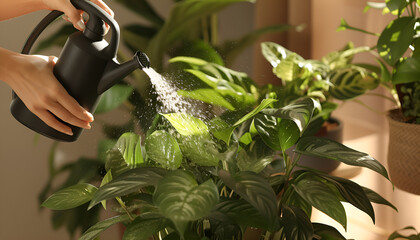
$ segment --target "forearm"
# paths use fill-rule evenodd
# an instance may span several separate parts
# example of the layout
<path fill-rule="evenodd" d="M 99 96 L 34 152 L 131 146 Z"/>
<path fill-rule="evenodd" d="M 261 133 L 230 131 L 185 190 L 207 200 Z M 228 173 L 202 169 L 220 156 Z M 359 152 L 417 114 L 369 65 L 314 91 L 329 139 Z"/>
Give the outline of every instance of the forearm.
<path fill-rule="evenodd" d="M 13 76 L 22 72 L 18 69 L 21 65 L 20 60 L 22 55 L 8 50 L 6 49 L 0 48 L 0 80 L 6 83 L 10 86 L 12 85 L 12 80 L 17 76 Z"/>
<path fill-rule="evenodd" d="M 43 0 L 0 0 L 0 21 L 3 20 L 12 18 L 26 14 L 32 12 L 40 10 L 45 9 L 47 8 Z"/>

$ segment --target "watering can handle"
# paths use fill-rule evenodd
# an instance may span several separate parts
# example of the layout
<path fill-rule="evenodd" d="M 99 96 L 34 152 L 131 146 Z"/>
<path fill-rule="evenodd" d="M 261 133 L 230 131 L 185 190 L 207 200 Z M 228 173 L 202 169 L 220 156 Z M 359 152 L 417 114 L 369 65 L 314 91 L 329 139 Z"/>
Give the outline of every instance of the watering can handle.
<path fill-rule="evenodd" d="M 112 32 L 112 34 L 109 46 L 104 49 L 104 53 L 112 57 L 116 56 L 118 50 L 120 34 L 119 24 L 106 12 L 101 8 L 89 1 L 85 0 L 71 0 L 71 3 L 77 8 L 87 12 L 90 18 L 98 17 L 109 25 Z M 54 10 L 42 19 L 31 33 L 28 38 L 21 52 L 23 54 L 29 54 L 30 50 L 34 43 L 45 28 L 56 19 L 64 13 L 60 11 Z M 91 24 L 94 24 L 89 22 L 89 21 L 93 19 L 89 19 L 86 27 L 92 28 Z"/>
<path fill-rule="evenodd" d="M 116 56 L 118 50 L 120 34 L 120 30 L 118 24 L 108 13 L 98 6 L 90 1 L 86 0 L 71 0 L 71 3 L 78 9 L 85 11 L 89 15 L 89 19 L 86 25 L 84 32 L 85 35 L 90 34 L 99 34 L 102 39 L 102 36 L 102 24 L 101 20 L 108 24 L 112 32 L 112 34 L 109 46 L 104 49 L 105 54 L 112 58 Z"/>

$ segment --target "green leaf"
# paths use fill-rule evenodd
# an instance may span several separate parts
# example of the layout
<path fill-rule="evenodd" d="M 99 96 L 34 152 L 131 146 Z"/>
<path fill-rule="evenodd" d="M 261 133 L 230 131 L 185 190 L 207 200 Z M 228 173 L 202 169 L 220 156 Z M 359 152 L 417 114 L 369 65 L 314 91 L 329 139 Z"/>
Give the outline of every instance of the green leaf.
<path fill-rule="evenodd" d="M 43 202 L 41 206 L 49 208 L 55 210 L 64 210 L 74 208 L 79 206 L 91 200 L 97 189 L 96 187 L 90 184 L 84 183 L 81 183 L 65 188 L 51 195 L 48 199 Z"/>
<path fill-rule="evenodd" d="M 394 20 L 387 26 L 381 34 L 378 40 L 377 45 L 377 50 L 382 59 L 386 62 L 392 66 L 395 65 L 407 50 L 410 44 L 412 43 L 414 34 L 415 34 L 414 27 L 417 20 L 413 17 L 402 17 Z"/>
<path fill-rule="evenodd" d="M 116 108 L 121 105 L 124 101 L 126 101 L 133 91 L 133 87 L 127 85 L 117 84 L 116 84 L 102 94 L 99 102 L 95 111 L 95 115 L 96 114 L 107 112 L 112 110 Z"/>
<path fill-rule="evenodd" d="M 180 167 L 182 160 L 183 156 L 178 143 L 176 139 L 169 133 L 163 130 L 159 130 L 154 132 L 146 138 L 145 145 L 146 152 L 149 158 L 162 165 L 163 167 L 173 169 Z"/>
<path fill-rule="evenodd" d="M 210 104 L 223 107 L 229 110 L 235 110 L 235 109 L 230 102 L 225 99 L 221 94 L 217 92 L 218 91 L 213 89 L 207 88 L 203 88 L 205 89 L 199 89 L 190 91 L 180 90 L 177 91 L 178 95 L 189 98 L 202 101 Z"/>
<path fill-rule="evenodd" d="M 385 0 L 386 4 L 386 7 L 392 12 L 396 10 L 398 10 L 398 11 L 400 14 L 407 5 L 407 0 Z"/>
<path fill-rule="evenodd" d="M 417 231 L 413 226 L 409 226 L 404 228 L 399 230 L 400 231 L 395 231 L 389 236 L 388 240 L 402 239 L 415 240 L 420 240 L 420 235 Z M 410 232 L 413 234 L 405 235 L 398 233 L 402 231 L 405 232 Z"/>
<path fill-rule="evenodd" d="M 365 187 L 362 187 L 366 194 L 368 198 L 371 202 L 379 204 L 386 205 L 392 208 L 396 211 L 398 211 L 396 207 L 391 203 L 385 199 L 377 193 L 370 189 Z"/>
<path fill-rule="evenodd" d="M 245 200 L 255 208 L 256 208 L 261 215 L 266 219 L 269 229 L 275 229 L 277 223 L 277 203 L 276 196 L 268 181 L 264 178 L 257 174 L 253 172 L 239 172 L 233 176 L 228 171 L 220 170 L 218 173 L 223 182 Z"/>
<path fill-rule="evenodd" d="M 361 70 L 353 68 L 343 68 L 332 72 L 330 76 L 330 80 L 333 85 L 328 89 L 331 96 L 337 99 L 342 100 L 346 100 L 354 98 L 359 96 L 363 94 L 368 90 L 372 90 L 376 88 L 379 84 L 379 79 L 371 74 Z"/>
<path fill-rule="evenodd" d="M 364 212 L 369 215 L 375 224 L 375 215 L 374 210 L 370 202 L 370 201 L 362 187 L 356 183 L 346 179 L 332 176 L 321 176 L 327 180 L 334 185 L 340 194 L 344 199 L 346 201 Z"/>
<path fill-rule="evenodd" d="M 284 152 L 285 151 L 291 147 L 298 141 L 300 134 L 300 132 L 296 124 L 296 123 L 291 120 L 287 119 L 282 119 L 279 124 L 279 137 L 281 148 Z"/>
<path fill-rule="evenodd" d="M 268 156 L 258 156 L 258 154 L 254 154 L 252 155 L 247 153 L 246 149 L 242 149 L 238 154 L 237 159 L 237 164 L 238 168 L 242 171 L 251 171 L 256 173 L 260 173 L 268 165 L 273 161 L 273 157 L 272 154 Z"/>
<path fill-rule="evenodd" d="M 191 161 L 201 166 L 217 166 L 219 162 L 218 154 L 219 154 L 218 150 L 215 145 L 215 144 L 209 135 L 190 135 L 192 136 L 180 137 L 180 146 L 183 155 Z"/>
<path fill-rule="evenodd" d="M 251 0 L 209 0 L 205 1 L 197 0 L 188 0 L 177 2 L 171 10 L 171 12 L 165 23 L 159 32 L 151 41 L 146 52 L 147 52 L 152 64 L 159 70 L 162 65 L 162 61 L 165 49 L 169 49 L 181 39 L 183 38 L 185 34 L 191 31 L 191 27 L 199 21 L 203 17 L 217 12 L 225 7 L 238 2 L 255 2 Z"/>
<path fill-rule="evenodd" d="M 339 223 L 346 229 L 347 224 L 346 213 L 344 208 L 337 196 L 332 191 L 326 184 L 324 184 L 320 178 L 306 173 L 300 175 L 298 179 L 292 183 L 294 190 L 306 201 L 313 206 L 319 210 L 323 212 L 335 220 Z"/>
<path fill-rule="evenodd" d="M 82 236 L 81 236 L 79 240 L 96 240 L 100 233 L 104 231 L 114 224 L 127 221 L 129 220 L 129 216 L 127 215 L 120 215 L 105 220 L 97 223 L 84 232 Z"/>
<path fill-rule="evenodd" d="M 218 131 L 214 133 L 216 137 L 222 140 L 228 145 L 229 145 L 230 139 L 234 130 L 235 130 L 237 126 L 250 119 L 260 112 L 261 111 L 266 108 L 273 103 L 277 101 L 278 100 L 272 99 L 265 99 L 260 103 L 261 104 L 244 116 L 235 123 L 231 127 L 219 130 Z"/>
<path fill-rule="evenodd" d="M 282 220 L 284 227 L 284 231 L 286 239 L 307 240 L 312 240 L 314 231 L 310 220 L 306 213 L 299 208 L 293 206 L 289 206 L 283 205 L 282 208 Z"/>
<path fill-rule="evenodd" d="M 214 211 L 209 215 L 209 219 L 215 219 L 224 223 L 225 224 L 238 224 L 244 231 L 247 227 L 251 227 L 267 229 L 268 227 L 266 220 L 259 213 L 253 206 L 246 201 L 242 199 L 228 199 L 217 204 Z"/>
<path fill-rule="evenodd" d="M 172 125 L 177 131 L 179 133 L 184 136 L 197 135 L 204 135 L 208 134 L 208 127 L 199 119 L 188 114 L 184 113 L 171 113 L 169 114 L 162 114 Z"/>
<path fill-rule="evenodd" d="M 141 188 L 149 186 L 156 186 L 159 181 L 163 178 L 167 171 L 161 168 L 147 167 L 140 167 L 129 170 L 114 178 L 112 181 L 101 187 L 98 190 L 93 197 L 89 206 L 91 208 L 100 202 L 105 200 L 130 194 L 136 192 L 138 192 Z"/>
<path fill-rule="evenodd" d="M 346 239 L 338 230 L 333 227 L 320 223 L 312 223 L 314 230 L 314 234 L 321 237 L 320 239 L 325 240 L 346 240 Z"/>
<path fill-rule="evenodd" d="M 391 74 L 387 68 L 387 67 L 381 60 L 377 59 L 378 64 L 379 63 L 381 71 L 381 73 L 380 77 L 382 82 L 387 82 L 391 81 Z"/>
<path fill-rule="evenodd" d="M 124 133 L 118 140 L 115 146 L 120 152 L 128 166 L 132 168 L 140 165 L 144 163 L 141 146 L 141 136 L 137 134 L 133 133 Z"/>
<path fill-rule="evenodd" d="M 182 236 L 187 226 L 188 222 L 197 220 L 208 215 L 213 208 L 219 201 L 219 195 L 217 187 L 211 179 L 199 185 L 197 183 L 193 176 L 185 171 L 177 170 L 169 173 L 160 181 L 153 196 L 154 203 L 158 206 L 161 213 L 166 217 L 172 220 L 179 234 Z"/>
<path fill-rule="evenodd" d="M 141 216 L 138 216 L 134 221 L 129 224 L 124 232 L 124 234 L 122 240 L 149 240 L 151 236 L 155 234 L 166 227 L 168 223 L 166 219 L 162 217 L 163 218 L 156 218 L 148 219 Z"/>
<path fill-rule="evenodd" d="M 354 150 L 332 140 L 324 138 L 310 137 L 306 137 L 299 140 L 296 147 L 296 152 L 306 155 L 330 159 L 342 162 L 349 165 L 364 167 L 368 168 L 380 174 L 389 180 L 388 174 L 386 170 L 383 165 L 379 163 L 376 159 L 365 153 Z"/>
<path fill-rule="evenodd" d="M 254 125 L 259 135 L 262 139 L 266 145 L 275 150 L 282 150 L 280 140 L 280 134 L 278 121 L 275 117 L 262 114 L 257 114 L 254 119 Z M 299 137 L 299 132 L 298 135 Z"/>
<path fill-rule="evenodd" d="M 413 82 L 420 81 L 420 56 L 416 56 L 418 57 L 412 57 L 404 59 L 401 63 L 397 64 L 397 66 L 392 76 L 392 83 L 395 84 L 401 84 Z"/>
<path fill-rule="evenodd" d="M 111 181 L 112 179 L 112 172 L 110 169 L 103 178 L 101 182 L 100 187 L 104 186 L 105 185 Z M 101 201 L 101 203 L 104 209 L 106 210 L 106 200 L 102 200 L 104 201 Z"/>
<path fill-rule="evenodd" d="M 284 119 L 288 119 L 294 121 L 302 134 L 308 125 L 311 119 L 316 108 L 319 108 L 320 106 L 318 102 L 310 98 L 301 98 L 290 104 L 281 108 L 277 109 L 267 109 L 263 111 L 263 113 L 269 115 Z"/>

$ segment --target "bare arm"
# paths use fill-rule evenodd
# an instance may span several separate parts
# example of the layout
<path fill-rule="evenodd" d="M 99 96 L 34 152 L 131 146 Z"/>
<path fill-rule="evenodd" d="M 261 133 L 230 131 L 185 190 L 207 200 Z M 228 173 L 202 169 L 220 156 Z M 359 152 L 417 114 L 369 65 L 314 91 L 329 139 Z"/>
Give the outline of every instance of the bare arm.
<path fill-rule="evenodd" d="M 78 127 L 90 129 L 90 124 L 93 120 L 93 116 L 78 104 L 76 100 L 70 96 L 61 84 L 57 80 L 53 74 L 52 70 L 56 62 L 56 58 L 51 56 L 25 55 L 13 52 L 0 47 L 0 79 L 9 85 L 16 93 L 30 111 L 31 111 L 49 126 L 61 132 L 72 135 L 71 128 L 56 119 L 54 115 L 66 122 Z M 0 20 L 16 17 L 31 12 L 43 9 L 56 10 L 62 11 L 66 14 L 67 18 L 77 29 L 82 30 L 84 27 L 80 11 L 75 8 L 70 2 L 70 0 L 0 0 Z M 96 4 L 113 16 L 113 12 L 109 8 L 102 0 L 91 0 Z"/>

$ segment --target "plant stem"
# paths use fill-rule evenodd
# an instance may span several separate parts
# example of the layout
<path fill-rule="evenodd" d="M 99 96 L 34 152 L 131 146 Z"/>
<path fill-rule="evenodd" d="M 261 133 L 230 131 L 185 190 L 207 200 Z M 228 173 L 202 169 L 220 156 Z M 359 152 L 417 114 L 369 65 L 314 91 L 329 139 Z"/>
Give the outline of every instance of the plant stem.
<path fill-rule="evenodd" d="M 210 18 L 211 38 L 211 44 L 214 46 L 218 44 L 218 18 L 217 14 L 213 14 L 210 16 L 211 20 Z"/>
<path fill-rule="evenodd" d="M 132 222 L 134 219 L 134 218 L 128 210 L 126 206 L 120 197 L 116 197 L 116 199 L 120 205 L 125 211 L 129 217 Z"/>

